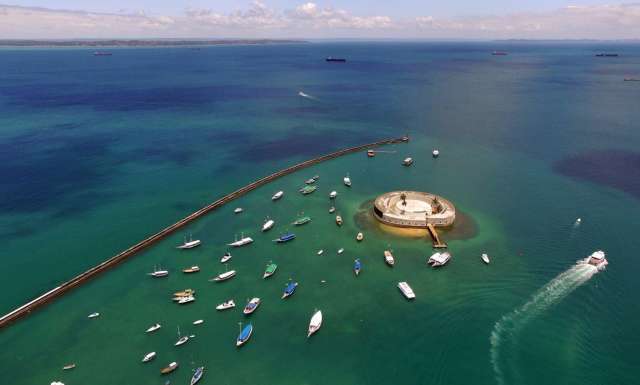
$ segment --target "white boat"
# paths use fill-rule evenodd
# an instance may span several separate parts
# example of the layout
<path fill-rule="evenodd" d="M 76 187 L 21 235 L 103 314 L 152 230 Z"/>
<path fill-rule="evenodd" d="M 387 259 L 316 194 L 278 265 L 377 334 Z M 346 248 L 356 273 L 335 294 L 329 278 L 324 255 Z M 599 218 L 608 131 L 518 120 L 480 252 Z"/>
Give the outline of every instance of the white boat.
<path fill-rule="evenodd" d="M 337 196 L 337 192 L 335 191 L 331 191 L 329 195 L 330 200 L 331 199 L 335 199 Z"/>
<path fill-rule="evenodd" d="M 235 303 L 233 299 L 231 299 L 223 303 L 216 306 L 216 310 L 225 310 L 236 307 L 235 306 Z"/>
<path fill-rule="evenodd" d="M 219 282 L 227 280 L 235 276 L 236 272 L 235 270 L 231 270 L 224 273 L 220 274 L 214 278 L 209 281 L 212 281 Z"/>
<path fill-rule="evenodd" d="M 239 240 L 237 239 L 233 242 L 227 245 L 229 246 L 236 247 L 240 247 L 249 244 L 253 242 L 253 239 L 249 237 L 244 237 L 244 235 L 242 234 L 240 239 Z"/>
<path fill-rule="evenodd" d="M 195 325 L 199 325 L 204 323 L 204 320 L 200 319 L 199 320 L 193 321 L 193 323 L 191 324 Z"/>
<path fill-rule="evenodd" d="M 344 186 L 345 185 L 350 188 L 352 183 L 350 178 L 348 173 L 343 179 Z"/>
<path fill-rule="evenodd" d="M 486 264 L 489 264 L 490 263 L 490 259 L 488 255 L 485 253 L 484 252 L 481 256 L 482 261 Z"/>
<path fill-rule="evenodd" d="M 358 232 L 356 238 L 357 241 L 359 242 L 363 240 L 364 238 L 364 236 L 362 232 Z"/>
<path fill-rule="evenodd" d="M 195 301 L 195 297 L 191 295 L 191 296 L 182 297 L 176 302 L 179 304 L 187 304 Z"/>
<path fill-rule="evenodd" d="M 384 254 L 385 261 L 389 266 L 393 267 L 395 263 L 394 257 L 391 252 L 392 251 L 386 250 L 385 249 Z"/>
<path fill-rule="evenodd" d="M 434 149 L 432 152 L 432 156 L 435 158 L 437 158 L 439 155 L 439 151 L 438 149 Z"/>
<path fill-rule="evenodd" d="M 329 209 L 329 213 L 334 213 L 336 209 L 334 206 L 331 206 Z"/>
<path fill-rule="evenodd" d="M 604 251 L 600 250 L 596 251 L 589 256 L 585 261 L 589 264 L 595 266 L 600 270 L 605 268 L 608 264 Z"/>
<path fill-rule="evenodd" d="M 322 249 L 320 249 L 317 253 L 317 255 L 322 255 L 324 250 Z"/>
<path fill-rule="evenodd" d="M 434 254 L 428 259 L 427 264 L 431 265 L 433 267 L 439 267 L 445 265 L 450 260 L 451 256 L 450 252 L 446 252 L 440 253 L 438 252 Z"/>
<path fill-rule="evenodd" d="M 271 219 L 267 219 L 264 223 L 262 227 L 262 232 L 268 231 L 270 229 L 274 226 L 275 222 L 275 221 Z"/>
<path fill-rule="evenodd" d="M 100 313 L 96 312 L 90 314 L 89 313 L 88 318 L 93 319 L 91 318 L 96 318 L 100 316 Z"/>
<path fill-rule="evenodd" d="M 342 254 L 343 253 L 345 249 L 343 248 L 339 248 L 341 249 L 338 249 L 337 253 L 340 254 Z"/>
<path fill-rule="evenodd" d="M 187 274 L 199 272 L 200 270 L 199 266 L 195 265 L 188 268 L 182 269 L 183 273 L 187 273 Z"/>
<path fill-rule="evenodd" d="M 142 360 L 143 363 L 148 362 L 155 358 L 156 356 L 156 352 L 150 352 L 145 355 Z"/>
<path fill-rule="evenodd" d="M 177 333 L 179 338 L 177 341 L 174 345 L 175 346 L 179 346 L 184 344 L 189 341 L 189 336 L 184 336 L 180 337 L 180 330 L 178 326 L 178 333 Z"/>
<path fill-rule="evenodd" d="M 220 262 L 223 263 L 225 263 L 229 261 L 232 257 L 232 256 L 230 252 L 225 252 L 225 253 L 221 258 Z"/>
<path fill-rule="evenodd" d="M 152 273 L 148 273 L 148 275 L 153 277 L 156 278 L 165 277 L 169 275 L 169 272 L 166 270 L 157 270 L 154 266 L 154 270 Z"/>
<path fill-rule="evenodd" d="M 574 221 L 574 226 L 576 226 L 576 227 L 580 225 L 582 220 L 581 218 L 577 218 L 575 222 Z"/>
<path fill-rule="evenodd" d="M 201 242 L 200 240 L 194 240 L 193 241 L 192 236 L 190 233 L 190 238 L 188 242 L 186 239 L 186 235 L 185 237 L 182 245 L 177 246 L 178 249 L 190 249 L 198 246 L 202 243 Z"/>
<path fill-rule="evenodd" d="M 256 297 L 254 297 L 248 302 L 243 311 L 244 314 L 247 315 L 252 313 L 257 309 L 261 302 L 260 298 Z"/>
<path fill-rule="evenodd" d="M 308 329 L 308 338 L 313 334 L 318 331 L 322 324 L 322 312 L 318 310 L 313 315 L 310 321 Z"/>
<path fill-rule="evenodd" d="M 234 208 L 234 213 L 237 214 L 242 213 L 244 211 L 243 208 L 239 207 L 235 209 Z"/>
<path fill-rule="evenodd" d="M 161 325 L 159 323 L 155 323 L 157 324 L 153 325 L 146 330 L 145 333 L 151 333 L 161 328 Z"/>
<path fill-rule="evenodd" d="M 343 223 L 342 217 L 340 215 L 336 215 L 335 221 L 336 219 L 336 224 L 339 226 L 341 226 Z"/>
<path fill-rule="evenodd" d="M 284 192 L 283 191 L 279 191 L 272 196 L 272 200 L 275 201 L 281 198 L 284 194 Z"/>
<path fill-rule="evenodd" d="M 408 299 L 413 299 L 415 298 L 415 294 L 412 289 L 408 284 L 408 283 L 403 281 L 398 283 L 398 287 L 404 296 Z"/>
<path fill-rule="evenodd" d="M 413 159 L 410 157 L 408 157 L 403 160 L 403 165 L 405 166 L 409 166 L 413 164 Z"/>

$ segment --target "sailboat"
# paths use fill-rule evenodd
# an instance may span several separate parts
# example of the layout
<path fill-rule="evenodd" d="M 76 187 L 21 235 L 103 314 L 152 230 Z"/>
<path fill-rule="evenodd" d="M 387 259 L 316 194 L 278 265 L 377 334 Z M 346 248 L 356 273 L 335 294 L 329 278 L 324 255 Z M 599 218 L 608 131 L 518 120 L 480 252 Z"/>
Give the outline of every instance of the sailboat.
<path fill-rule="evenodd" d="M 295 291 L 298 285 L 298 282 L 294 282 L 290 281 L 286 286 L 282 296 L 282 299 L 284 299 L 294 294 Z"/>
<path fill-rule="evenodd" d="M 178 332 L 177 333 L 179 338 L 174 345 L 175 346 L 179 346 L 184 344 L 189 341 L 189 336 L 180 336 L 180 331 L 179 327 L 177 328 Z"/>
<path fill-rule="evenodd" d="M 280 243 L 284 243 L 292 240 L 295 239 L 296 235 L 293 233 L 289 232 L 287 233 L 282 235 L 278 238 L 273 240 L 275 242 Z"/>
<path fill-rule="evenodd" d="M 249 244 L 253 242 L 253 239 L 249 237 L 244 237 L 244 235 L 245 234 L 241 233 L 241 238 L 238 240 L 236 236 L 235 241 L 227 245 L 229 246 L 236 247 L 240 247 Z"/>
<path fill-rule="evenodd" d="M 322 324 L 322 312 L 318 309 L 313 315 L 310 321 L 308 329 L 308 334 L 307 336 L 308 338 L 319 330 Z"/>
<path fill-rule="evenodd" d="M 355 259 L 354 263 L 354 267 L 353 269 L 356 276 L 358 276 L 361 270 L 362 266 L 360 259 Z"/>
<path fill-rule="evenodd" d="M 166 270 L 159 270 L 155 267 L 154 266 L 154 270 L 152 273 L 148 273 L 148 275 L 153 277 L 156 278 L 165 277 L 169 275 L 169 272 Z"/>
<path fill-rule="evenodd" d="M 268 231 L 269 230 L 273 227 L 275 223 L 274 220 L 271 219 L 267 217 L 262 227 L 262 232 Z"/>
<path fill-rule="evenodd" d="M 300 216 L 302 217 L 298 217 L 292 224 L 296 226 L 298 226 L 303 225 L 308 223 L 312 220 L 311 217 L 307 216 Z"/>
<path fill-rule="evenodd" d="M 193 241 L 192 236 L 190 233 L 190 238 L 188 242 L 186 239 L 186 235 L 184 238 L 183 244 L 176 247 L 179 249 L 190 249 L 198 246 L 202 243 L 201 242 L 200 240 L 194 240 Z"/>
<path fill-rule="evenodd" d="M 239 323 L 240 328 L 240 332 L 237 338 L 236 345 L 238 347 L 242 346 L 244 344 L 248 341 L 252 334 L 253 328 L 252 324 L 249 323 L 246 327 L 242 328 L 242 323 Z"/>
<path fill-rule="evenodd" d="M 199 382 L 203 375 L 204 371 L 204 367 L 197 367 L 191 379 L 190 384 L 190 385 L 194 385 L 198 382 Z"/>
<path fill-rule="evenodd" d="M 228 270 L 228 265 L 225 265 L 225 269 L 226 269 L 225 273 L 222 273 L 212 279 L 208 280 L 210 281 L 219 282 L 227 280 L 235 276 L 236 272 L 235 270 Z"/>
<path fill-rule="evenodd" d="M 156 352 L 151 352 L 149 353 L 148 353 L 143 357 L 142 362 L 145 363 L 150 361 L 155 358 L 156 354 Z"/>
<path fill-rule="evenodd" d="M 263 279 L 265 279 L 273 275 L 276 271 L 278 266 L 275 263 L 271 262 L 266 266 L 266 268 L 263 275 Z"/>
<path fill-rule="evenodd" d="M 200 270 L 199 266 L 195 265 L 188 268 L 182 269 L 183 273 L 187 273 L 186 274 L 199 272 Z"/>
<path fill-rule="evenodd" d="M 146 330 L 145 333 L 151 333 L 161 328 L 161 325 L 159 323 L 155 323 L 157 324 L 153 325 Z"/>

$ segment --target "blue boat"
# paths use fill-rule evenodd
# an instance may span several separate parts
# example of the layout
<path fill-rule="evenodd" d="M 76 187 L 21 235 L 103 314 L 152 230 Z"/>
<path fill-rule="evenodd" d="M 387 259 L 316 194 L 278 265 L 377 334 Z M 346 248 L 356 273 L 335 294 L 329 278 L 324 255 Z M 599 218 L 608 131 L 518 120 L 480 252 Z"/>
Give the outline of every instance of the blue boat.
<path fill-rule="evenodd" d="M 237 347 L 241 346 L 248 341 L 252 334 L 253 329 L 252 324 L 249 324 L 243 328 L 238 336 L 236 345 Z"/>
<path fill-rule="evenodd" d="M 286 233 L 288 234 L 281 235 L 279 238 L 274 240 L 274 242 L 282 243 L 290 241 L 294 239 L 295 239 L 296 235 L 293 233 Z"/>
<path fill-rule="evenodd" d="M 190 385 L 194 385 L 202 378 L 204 371 L 204 367 L 198 367 L 195 371 L 190 382 Z"/>
<path fill-rule="evenodd" d="M 356 276 L 358 276 L 360 271 L 362 267 L 362 265 L 360 259 L 355 259 L 354 264 L 354 272 Z"/>
<path fill-rule="evenodd" d="M 282 296 L 282 299 L 286 298 L 292 295 L 295 291 L 298 285 L 298 283 L 296 282 L 289 282 L 286 287 Z"/>

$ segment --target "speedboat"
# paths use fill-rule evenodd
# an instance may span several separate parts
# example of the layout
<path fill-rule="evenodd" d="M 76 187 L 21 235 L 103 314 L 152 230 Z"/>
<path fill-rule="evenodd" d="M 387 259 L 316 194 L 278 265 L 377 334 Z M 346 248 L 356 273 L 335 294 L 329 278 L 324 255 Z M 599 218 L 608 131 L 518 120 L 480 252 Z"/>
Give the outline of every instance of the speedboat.
<path fill-rule="evenodd" d="M 159 323 L 155 323 L 157 324 L 153 325 L 146 330 L 145 333 L 151 333 L 161 328 L 161 325 Z"/>
<path fill-rule="evenodd" d="M 229 261 L 232 257 L 232 256 L 230 252 L 225 252 L 225 253 L 221 258 L 220 262 L 223 263 L 225 263 Z"/>
<path fill-rule="evenodd" d="M 363 240 L 364 238 L 364 236 L 362 232 L 358 232 L 356 238 L 357 241 L 359 242 Z"/>
<path fill-rule="evenodd" d="M 190 296 L 182 297 L 178 299 L 177 303 L 180 304 L 187 304 L 195 301 L 196 298 L 192 295 Z"/>
<path fill-rule="evenodd" d="M 298 282 L 289 282 L 286 286 L 282 296 L 281 298 L 284 299 L 294 294 L 295 291 L 298 285 Z"/>
<path fill-rule="evenodd" d="M 91 318 L 96 318 L 100 316 L 100 313 L 96 312 L 90 314 L 89 313 L 88 318 L 93 319 Z"/>
<path fill-rule="evenodd" d="M 142 362 L 145 363 L 150 361 L 156 357 L 156 352 L 152 352 L 148 353 L 143 357 Z"/>
<path fill-rule="evenodd" d="M 236 346 L 239 347 L 246 343 L 248 341 L 252 334 L 253 328 L 251 324 L 249 324 L 243 328 L 240 332 L 237 338 Z"/>
<path fill-rule="evenodd" d="M 319 249 L 321 250 L 318 250 L 317 255 L 322 255 L 324 250 L 323 249 Z"/>
<path fill-rule="evenodd" d="M 306 186 L 300 189 L 299 191 L 304 195 L 308 195 L 317 190 L 317 186 L 315 185 L 306 185 Z"/>
<path fill-rule="evenodd" d="M 348 173 L 343 179 L 344 186 L 351 187 L 352 183 L 350 178 L 349 175 Z"/>
<path fill-rule="evenodd" d="M 204 367 L 197 367 L 191 379 L 190 384 L 190 385 L 194 385 L 202 378 L 204 371 Z"/>
<path fill-rule="evenodd" d="M 177 362 L 172 362 L 166 367 L 161 369 L 161 374 L 167 374 L 172 372 L 179 367 Z"/>
<path fill-rule="evenodd" d="M 484 252 L 481 256 L 482 261 L 486 264 L 489 264 L 490 263 L 490 259 L 488 255 L 485 253 Z"/>
<path fill-rule="evenodd" d="M 339 226 L 341 226 L 343 222 L 342 217 L 339 215 L 337 215 L 336 218 L 336 224 Z"/>
<path fill-rule="evenodd" d="M 433 158 L 437 158 L 439 155 L 439 151 L 438 149 L 434 149 L 432 152 L 432 154 Z"/>
<path fill-rule="evenodd" d="M 415 294 L 412 289 L 408 284 L 407 282 L 398 282 L 398 287 L 404 296 L 408 299 L 413 299 L 415 298 Z"/>
<path fill-rule="evenodd" d="M 236 237 L 235 241 L 227 245 L 229 246 L 236 247 L 240 247 L 249 244 L 253 242 L 253 239 L 249 237 L 244 237 L 243 233 L 240 238 L 239 241 Z"/>
<path fill-rule="evenodd" d="M 589 256 L 586 260 L 587 263 L 591 265 L 595 266 L 600 270 L 604 268 L 608 265 L 608 261 L 605 257 L 605 255 L 604 251 L 600 250 L 596 251 Z"/>
<path fill-rule="evenodd" d="M 354 267 L 353 269 L 356 276 L 358 276 L 361 270 L 362 266 L 360 259 L 355 259 L 354 263 Z"/>
<path fill-rule="evenodd" d="M 229 279 L 235 276 L 236 275 L 236 271 L 235 270 L 231 270 L 229 271 L 224 272 L 226 273 L 222 273 L 210 280 L 211 281 L 217 282 L 221 282 Z"/>
<path fill-rule="evenodd" d="M 446 252 L 440 253 L 438 252 L 434 254 L 428 259 L 427 264 L 428 264 L 435 268 L 435 267 L 439 267 L 445 265 L 450 260 L 451 256 L 450 252 Z"/>
<path fill-rule="evenodd" d="M 276 271 L 278 266 L 274 263 L 269 263 L 266 267 L 266 268 L 263 275 L 263 279 L 265 279 L 273 275 Z"/>
<path fill-rule="evenodd" d="M 340 254 L 342 254 L 343 253 L 345 249 L 343 248 L 339 248 L 341 249 L 338 249 L 337 253 Z"/>
<path fill-rule="evenodd" d="M 198 246 L 202 243 L 201 242 L 200 240 L 194 240 L 192 239 L 192 235 L 190 235 L 190 239 L 188 242 L 186 239 L 186 235 L 185 237 L 182 245 L 177 246 L 178 249 L 190 249 Z"/>
<path fill-rule="evenodd" d="M 154 270 L 152 273 L 148 273 L 148 275 L 153 277 L 156 278 L 165 277 L 169 275 L 169 272 L 166 270 L 157 270 L 155 267 Z"/>
<path fill-rule="evenodd" d="M 330 200 L 331 199 L 335 199 L 337 196 L 337 191 L 331 191 L 329 195 Z"/>
<path fill-rule="evenodd" d="M 281 198 L 284 194 L 284 192 L 283 191 L 279 191 L 272 196 L 272 200 L 275 201 Z"/>
<path fill-rule="evenodd" d="M 329 213 L 334 213 L 336 209 L 334 206 L 331 206 L 329 209 Z"/>
<path fill-rule="evenodd" d="M 182 269 L 183 273 L 195 273 L 200 271 L 200 270 L 199 266 L 195 265 L 188 268 Z"/>
<path fill-rule="evenodd" d="M 242 213 L 244 211 L 243 208 L 239 207 L 235 209 L 234 208 L 234 213 L 237 214 Z"/>
<path fill-rule="evenodd" d="M 311 318 L 308 329 L 308 333 L 307 337 L 309 338 L 312 335 L 319 330 L 322 324 L 322 312 L 318 310 L 318 311 L 315 312 Z"/>
<path fill-rule="evenodd" d="M 194 325 L 200 325 L 204 323 L 204 320 L 200 319 L 198 320 L 196 320 L 191 323 Z"/>
<path fill-rule="evenodd" d="M 412 165 L 414 161 L 413 160 L 411 157 L 408 157 L 404 159 L 402 163 L 404 166 L 408 166 Z"/>
<path fill-rule="evenodd" d="M 385 262 L 390 266 L 393 267 L 395 263 L 394 257 L 390 250 L 385 250 L 384 253 Z"/>
<path fill-rule="evenodd" d="M 272 240 L 275 242 L 280 243 L 284 243 L 292 240 L 296 237 L 294 233 L 287 233 L 283 235 L 282 234 L 279 238 Z"/>
<path fill-rule="evenodd" d="M 233 299 L 231 299 L 227 301 L 220 304 L 216 306 L 216 310 L 225 310 L 236 307 L 235 306 L 235 303 Z"/>
<path fill-rule="evenodd" d="M 252 313 L 257 309 L 260 304 L 260 298 L 255 297 L 250 300 L 245 307 L 243 311 L 244 315 L 248 315 Z"/>
<path fill-rule="evenodd" d="M 266 219 L 262 227 L 262 232 L 268 231 L 270 229 L 274 226 L 275 222 L 275 221 L 271 219 Z"/>
<path fill-rule="evenodd" d="M 305 181 L 306 182 L 304 183 L 308 185 L 313 184 L 317 181 L 316 180 L 312 178 L 309 179 Z"/>
<path fill-rule="evenodd" d="M 303 216 L 296 219 L 292 224 L 296 226 L 298 226 L 303 225 L 308 223 L 312 220 L 311 217 L 307 216 Z"/>

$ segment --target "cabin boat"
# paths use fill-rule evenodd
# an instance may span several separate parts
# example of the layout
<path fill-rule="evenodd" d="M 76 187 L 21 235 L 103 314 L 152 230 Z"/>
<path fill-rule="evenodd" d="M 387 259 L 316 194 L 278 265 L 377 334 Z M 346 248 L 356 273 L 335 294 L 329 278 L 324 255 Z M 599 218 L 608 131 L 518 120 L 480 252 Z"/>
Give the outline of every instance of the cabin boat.
<path fill-rule="evenodd" d="M 157 324 L 153 325 L 146 330 L 145 333 L 151 333 L 161 328 L 161 325 L 159 323 L 155 323 Z"/>
<path fill-rule="evenodd" d="M 395 262 L 394 257 L 391 252 L 392 251 L 386 250 L 384 252 L 384 256 L 386 264 L 392 267 L 394 266 Z"/>
<path fill-rule="evenodd" d="M 408 283 L 403 281 L 398 283 L 398 287 L 402 293 L 406 298 L 411 300 L 415 298 L 415 294 L 412 289 L 409 285 Z"/>
<path fill-rule="evenodd" d="M 311 318 L 308 328 L 308 333 L 307 338 L 308 338 L 319 330 L 322 324 L 322 312 L 318 310 L 318 311 L 315 312 Z"/>
<path fill-rule="evenodd" d="M 243 311 L 244 314 L 247 315 L 251 314 L 257 309 L 261 302 L 260 298 L 256 297 L 254 297 L 248 302 Z"/>
<path fill-rule="evenodd" d="M 296 237 L 294 233 L 287 233 L 283 235 L 282 234 L 279 238 L 272 240 L 275 242 L 280 243 L 284 243 L 292 240 Z"/>
<path fill-rule="evenodd" d="M 167 374 L 172 372 L 178 368 L 178 363 L 176 362 L 172 362 L 166 367 L 161 369 L 161 374 Z"/>
<path fill-rule="evenodd" d="M 195 301 L 197 299 L 192 295 L 190 296 L 182 297 L 178 299 L 177 303 L 180 304 L 187 304 Z"/>
<path fill-rule="evenodd" d="M 228 245 L 228 246 L 235 247 L 239 247 L 244 246 L 253 242 L 253 239 L 250 237 L 244 237 L 244 235 L 242 234 L 240 239 L 239 240 L 237 239 L 233 242 L 229 244 Z"/>
<path fill-rule="evenodd" d="M 444 265 L 450 261 L 451 255 L 449 252 L 444 252 L 440 253 L 438 252 L 434 254 L 428 259 L 427 264 L 428 264 L 435 268 L 436 267 L 444 266 Z"/>
<path fill-rule="evenodd" d="M 230 252 L 225 252 L 225 253 L 221 258 L 220 262 L 223 263 L 225 263 L 229 261 L 232 257 L 232 256 Z"/>
<path fill-rule="evenodd" d="M 404 166 L 408 166 L 412 165 L 414 161 L 413 160 L 411 157 L 408 157 L 404 159 L 402 163 Z"/>
<path fill-rule="evenodd" d="M 349 175 L 348 173 L 343 179 L 344 186 L 351 187 L 352 183 L 350 178 Z"/>
<path fill-rule="evenodd" d="M 194 248 L 200 245 L 202 241 L 198 240 L 194 240 L 193 241 L 192 236 L 190 233 L 190 238 L 188 242 L 186 239 L 186 235 L 185 237 L 182 245 L 177 246 L 178 249 L 189 249 Z"/>
<path fill-rule="evenodd" d="M 289 282 L 286 286 L 282 296 L 281 298 L 284 299 L 294 294 L 295 291 L 298 285 L 298 282 Z"/>
<path fill-rule="evenodd" d="M 489 264 L 490 263 L 490 259 L 488 255 L 485 253 L 484 252 L 481 256 L 482 261 L 486 264 Z"/>
<path fill-rule="evenodd" d="M 337 191 L 331 191 L 329 195 L 330 200 L 331 199 L 335 199 L 337 196 Z"/>
<path fill-rule="evenodd" d="M 281 198 L 284 194 L 284 192 L 283 191 L 279 191 L 272 196 L 272 201 L 275 201 Z"/>
<path fill-rule="evenodd" d="M 364 238 L 364 236 L 362 232 L 358 232 L 356 236 L 356 240 L 359 242 L 363 240 Z"/>
<path fill-rule="evenodd" d="M 198 320 L 196 320 L 191 323 L 194 325 L 200 325 L 204 323 L 204 320 L 200 319 Z"/>
<path fill-rule="evenodd" d="M 437 158 L 439 155 L 439 151 L 438 149 L 434 149 L 432 152 L 432 154 L 433 158 Z"/>
<path fill-rule="evenodd" d="M 342 217 L 339 215 L 337 215 L 336 218 L 336 224 L 339 226 L 341 226 L 343 223 Z"/>
<path fill-rule="evenodd" d="M 270 219 L 266 219 L 262 227 L 262 232 L 268 231 L 269 230 L 274 226 L 275 222 L 274 220 Z"/>
<path fill-rule="evenodd" d="M 188 268 L 182 269 L 183 273 L 187 273 L 187 274 L 191 273 L 195 273 L 200 271 L 200 270 L 199 266 L 195 265 Z"/>
<path fill-rule="evenodd" d="M 191 379 L 190 384 L 190 385 L 194 385 L 198 382 L 199 382 L 203 375 L 204 371 L 204 367 L 197 367 Z"/>
<path fill-rule="evenodd" d="M 152 352 L 148 353 L 143 357 L 142 362 L 145 363 L 150 361 L 156 357 L 156 352 Z"/>
<path fill-rule="evenodd" d="M 239 347 L 246 343 L 250 338 L 252 334 L 253 328 L 251 324 L 248 324 L 245 328 L 241 330 L 237 338 L 236 346 Z"/>
<path fill-rule="evenodd" d="M 276 271 L 278 266 L 274 263 L 269 263 L 266 267 L 266 268 L 263 275 L 263 279 L 265 279 L 273 275 Z"/>
<path fill-rule="evenodd" d="M 220 304 L 216 306 L 216 310 L 220 310 L 218 311 L 225 310 L 236 307 L 235 306 L 235 303 L 233 299 L 231 299 L 227 301 Z"/>
<path fill-rule="evenodd" d="M 224 273 L 220 274 L 211 280 L 209 281 L 220 282 L 230 279 L 236 275 L 236 271 L 234 270 L 229 270 L 231 271 L 227 271 Z"/>
<path fill-rule="evenodd" d="M 360 259 L 355 259 L 354 263 L 354 267 L 353 269 L 356 276 L 358 276 L 361 270 L 362 266 Z"/>
<path fill-rule="evenodd" d="M 166 270 L 157 270 L 155 267 L 154 270 L 152 273 L 148 273 L 148 275 L 153 277 L 156 278 L 165 277 L 169 275 L 169 272 Z"/>
<path fill-rule="evenodd" d="M 599 269 L 602 269 L 609 264 L 605 257 L 605 255 L 604 251 L 600 250 L 593 252 L 587 259 L 586 262 L 591 265 L 595 266 Z"/>

